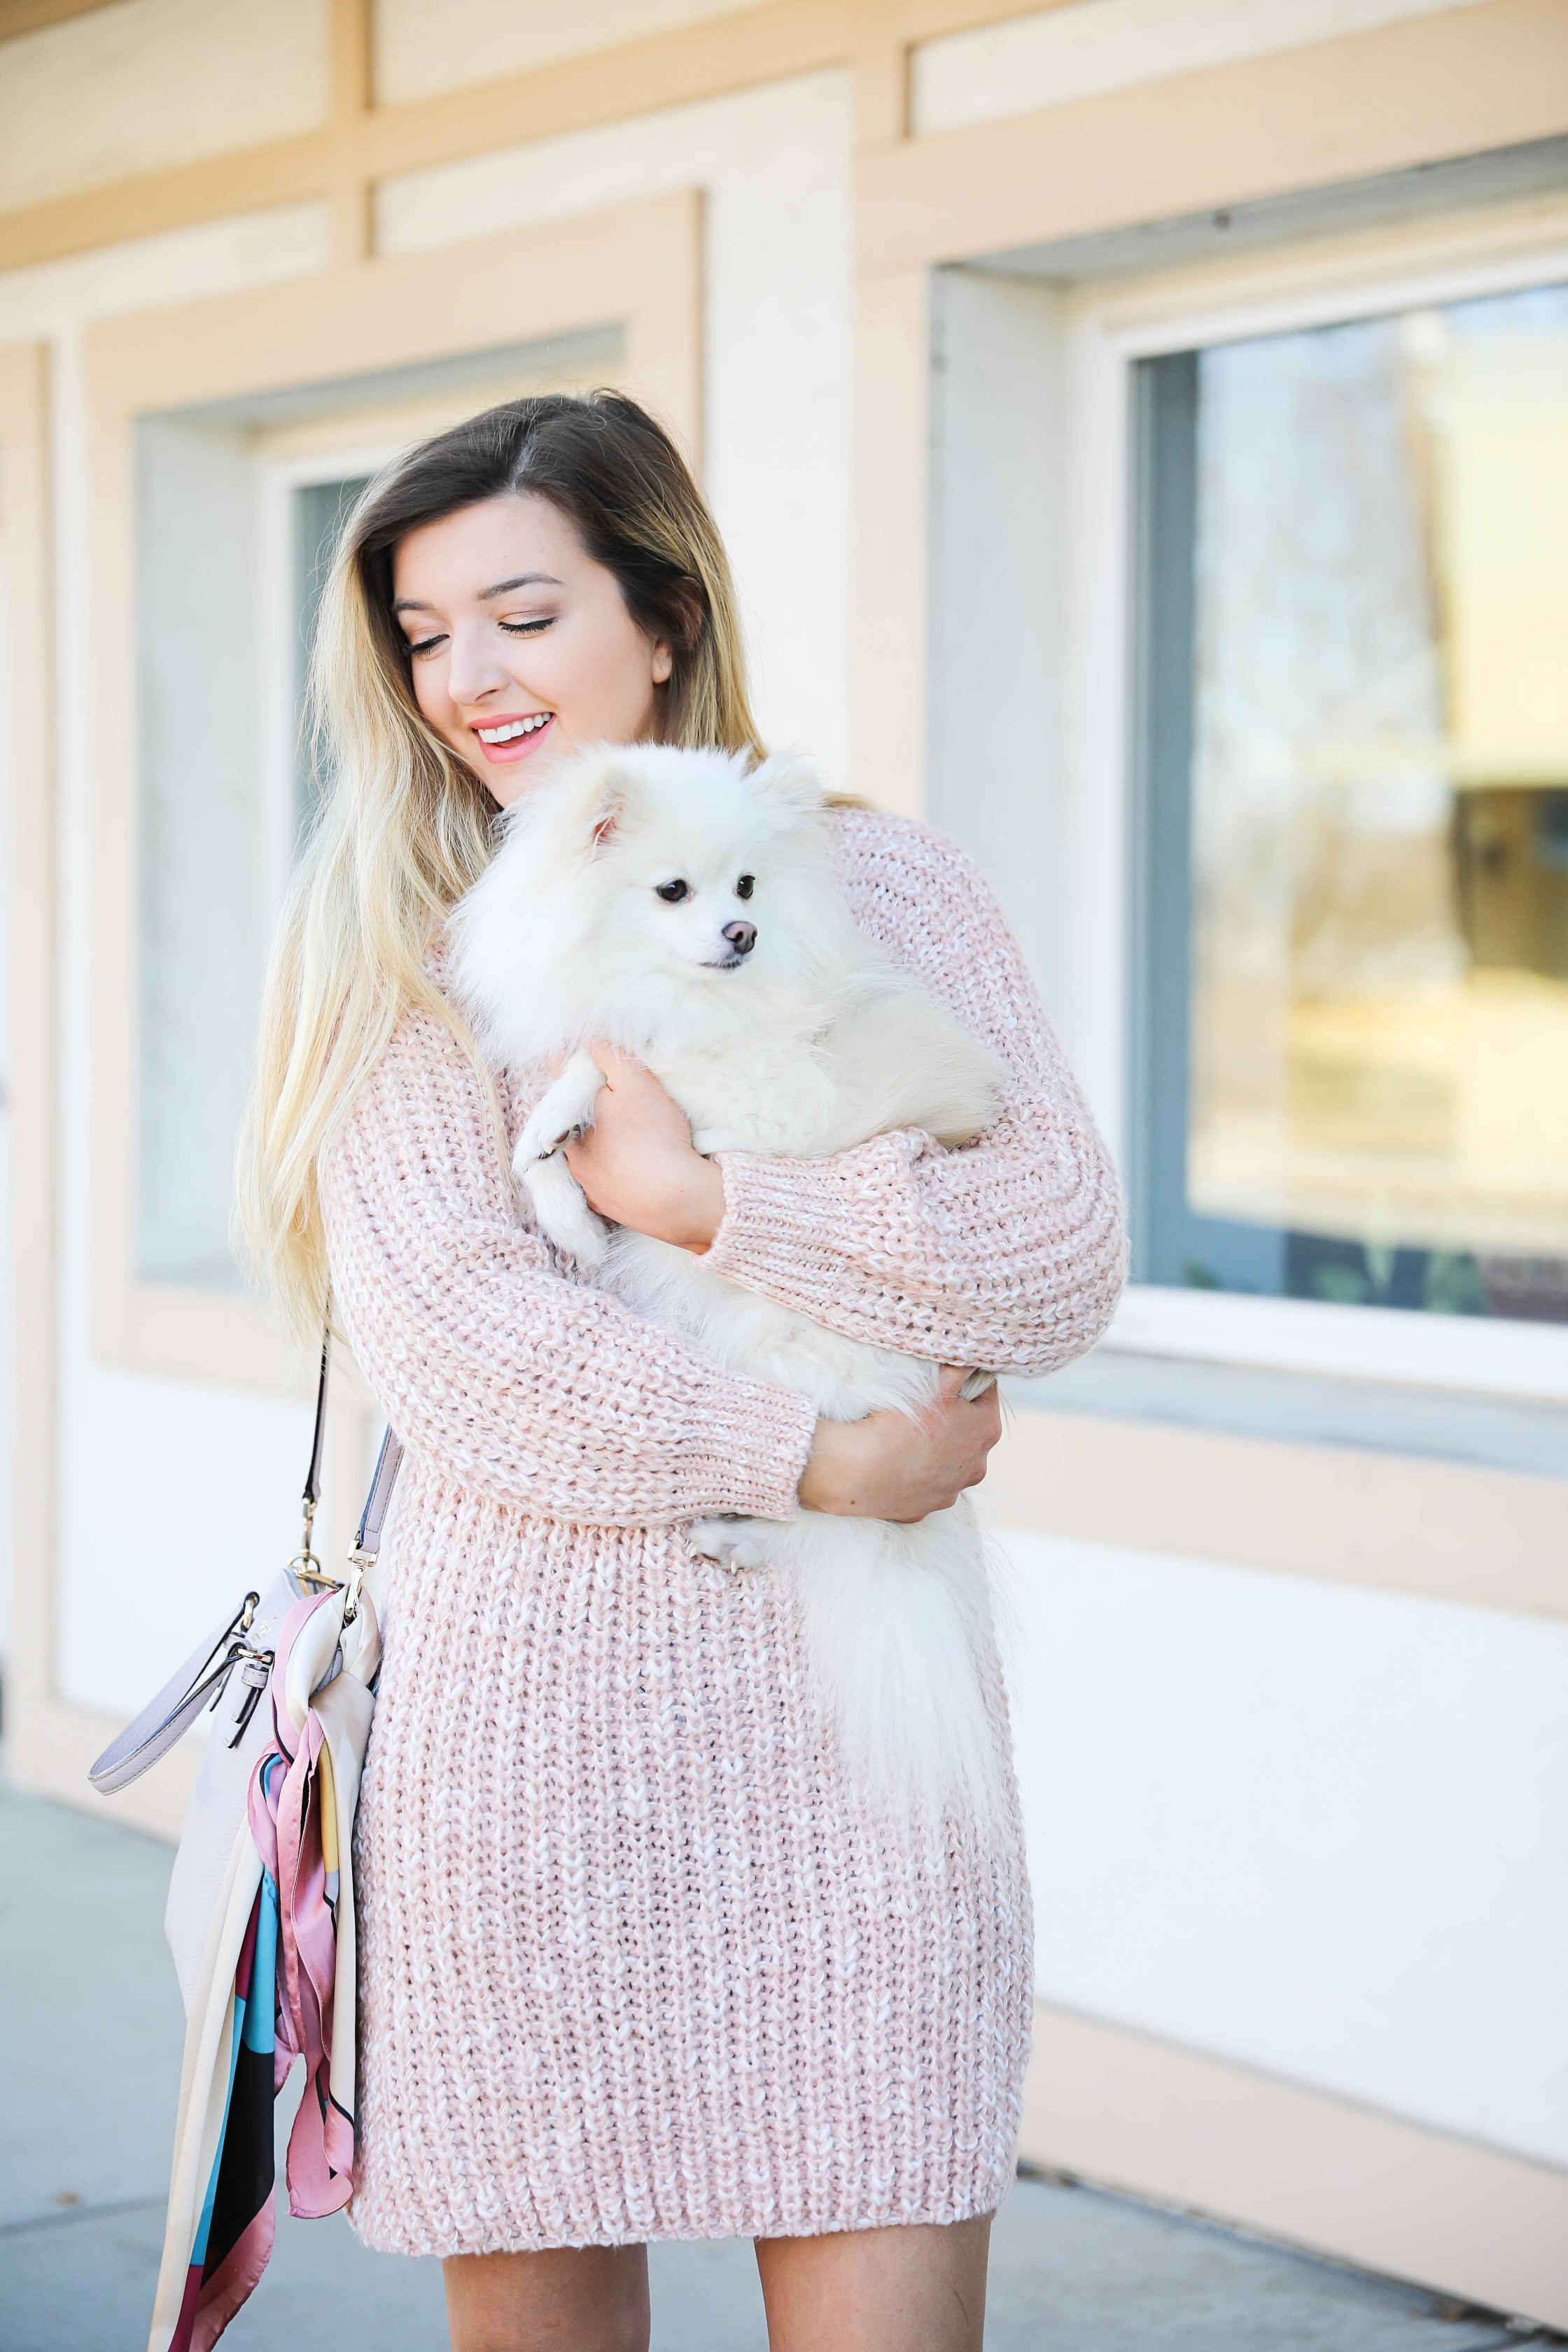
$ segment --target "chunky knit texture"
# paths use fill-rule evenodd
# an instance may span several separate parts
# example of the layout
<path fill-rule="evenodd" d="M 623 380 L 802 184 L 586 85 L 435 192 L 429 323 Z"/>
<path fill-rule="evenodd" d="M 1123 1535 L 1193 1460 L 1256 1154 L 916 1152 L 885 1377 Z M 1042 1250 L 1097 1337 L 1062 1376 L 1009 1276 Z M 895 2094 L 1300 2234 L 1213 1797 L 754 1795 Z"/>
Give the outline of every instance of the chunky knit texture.
<path fill-rule="evenodd" d="M 372 2245 L 420 2255 L 952 2221 L 994 2207 L 1011 2177 L 1031 2005 L 1030 1912 L 1016 1804 L 989 1846 L 958 1827 L 939 1845 L 858 1803 L 812 1709 L 798 1621 L 766 1571 L 737 1579 L 685 1554 L 682 1524 L 706 1512 L 790 1515 L 814 1421 L 795 1395 L 719 1373 L 685 1341 L 641 1320 L 560 1263 L 519 1212 L 482 1083 L 438 1023 L 406 1017 L 322 1166 L 333 1288 L 357 1357 L 408 1449 L 392 1532 L 384 1665 L 358 1813 L 362 2128 L 353 2220 Z M 994 1130 L 958 1154 L 904 1132 L 816 1164 L 725 1155 L 726 1213 L 713 1255 L 730 1276 L 859 1339 L 931 1358 L 1039 1374 L 1082 1352 L 1106 1325 L 1123 1277 L 1118 1185 L 986 887 L 948 842 L 907 821 L 848 812 L 839 820 L 846 889 L 859 921 L 1008 1062 L 1015 1092 Z M 1007 1743 L 1006 1705 L 994 1655 L 985 1675 L 995 1738 Z M 513 1135 L 531 1097 L 503 1076 L 500 1097 Z"/>

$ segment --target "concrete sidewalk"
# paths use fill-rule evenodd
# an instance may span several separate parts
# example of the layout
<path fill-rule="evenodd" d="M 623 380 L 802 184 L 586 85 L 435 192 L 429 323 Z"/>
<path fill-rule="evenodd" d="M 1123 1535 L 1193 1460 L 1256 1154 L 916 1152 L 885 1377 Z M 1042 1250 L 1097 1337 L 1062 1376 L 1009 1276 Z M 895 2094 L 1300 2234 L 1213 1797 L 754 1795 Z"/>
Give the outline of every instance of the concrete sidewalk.
<path fill-rule="evenodd" d="M 161 1927 L 170 1849 L 106 1823 L 0 1789 L 0 2352 L 138 2352 L 144 2344 L 157 2262 L 184 2019 Z M 1494 2318 L 1121 2199 L 1040 2181 L 1020 2180 L 996 2221 L 986 2343 L 991 2352 L 1479 2352 L 1533 2340 Z M 439 2352 L 446 2342 L 439 2264 L 377 2257 L 362 2250 L 343 2221 L 295 2223 L 282 2211 L 272 2267 L 225 2341 L 258 2352 Z M 765 2352 L 766 2335 L 750 2248 L 744 2242 L 651 2249 L 657 2352 Z"/>

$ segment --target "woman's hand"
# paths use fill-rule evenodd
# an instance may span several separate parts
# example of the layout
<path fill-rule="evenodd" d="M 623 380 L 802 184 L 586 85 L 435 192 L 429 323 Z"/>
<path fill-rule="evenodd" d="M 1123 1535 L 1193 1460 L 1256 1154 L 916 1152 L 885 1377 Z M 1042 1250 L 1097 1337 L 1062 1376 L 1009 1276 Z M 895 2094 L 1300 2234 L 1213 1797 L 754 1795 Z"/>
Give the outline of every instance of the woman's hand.
<path fill-rule="evenodd" d="M 593 1129 L 564 1148 L 568 1165 L 594 1211 L 615 1223 L 700 1255 L 710 1245 L 724 1213 L 723 1181 L 718 1167 L 694 1150 L 689 1122 L 655 1076 L 639 1063 L 601 1044 L 589 1048 L 607 1080 L 595 1100 Z"/>
<path fill-rule="evenodd" d="M 994 1384 L 977 1399 L 967 1402 L 957 1393 L 968 1373 L 962 1368 L 942 1368 L 939 1398 L 918 1420 L 890 1409 L 852 1423 L 818 1421 L 816 1440 L 797 1486 L 802 1507 L 836 1515 L 864 1516 L 909 1524 L 952 1505 L 961 1493 L 984 1478 L 988 1454 L 1001 1434 L 1000 1402 Z"/>

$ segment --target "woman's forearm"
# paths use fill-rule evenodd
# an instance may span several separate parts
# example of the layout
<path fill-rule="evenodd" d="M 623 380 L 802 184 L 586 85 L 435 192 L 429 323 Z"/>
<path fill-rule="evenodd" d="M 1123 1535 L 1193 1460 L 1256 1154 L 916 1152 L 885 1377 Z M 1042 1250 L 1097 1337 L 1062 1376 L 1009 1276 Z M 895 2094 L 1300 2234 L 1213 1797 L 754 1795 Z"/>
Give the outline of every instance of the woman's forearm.
<path fill-rule="evenodd" d="M 795 1391 L 738 1379 L 675 1332 L 644 1320 L 608 1295 L 560 1275 L 542 1241 L 517 1224 L 510 1183 L 483 1091 L 459 1046 L 423 1015 L 400 1031 L 321 1166 L 322 1191 L 336 1303 L 364 1374 L 403 1439 L 468 1490 L 552 1519 L 598 1525 L 668 1525 L 719 1512 L 787 1517 L 815 1436 L 815 1410 Z"/>
<path fill-rule="evenodd" d="M 939 1400 L 916 1420 L 899 1411 L 881 1412 L 855 1422 L 819 1421 L 811 1452 L 798 1485 L 801 1507 L 828 1514 L 912 1522 L 951 1507 L 963 1491 L 984 1479 L 989 1453 L 1000 1435 L 1000 1408 L 994 1387 L 972 1402 L 957 1393 L 966 1374 L 959 1369 L 944 1372 Z"/>

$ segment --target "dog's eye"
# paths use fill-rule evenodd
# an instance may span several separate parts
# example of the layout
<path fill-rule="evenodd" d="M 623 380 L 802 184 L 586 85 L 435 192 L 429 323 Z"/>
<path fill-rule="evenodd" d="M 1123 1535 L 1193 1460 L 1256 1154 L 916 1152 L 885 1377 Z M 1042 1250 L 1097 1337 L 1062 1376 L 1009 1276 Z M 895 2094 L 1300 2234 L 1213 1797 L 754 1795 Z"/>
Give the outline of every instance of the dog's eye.
<path fill-rule="evenodd" d="M 683 879 L 677 879 L 657 887 L 657 894 L 662 900 L 671 904 L 679 903 L 689 895 L 689 884 Z"/>
<path fill-rule="evenodd" d="M 754 888 L 754 877 L 750 874 L 744 874 L 738 879 L 735 888 L 735 897 L 743 901 L 748 900 L 752 898 Z"/>

